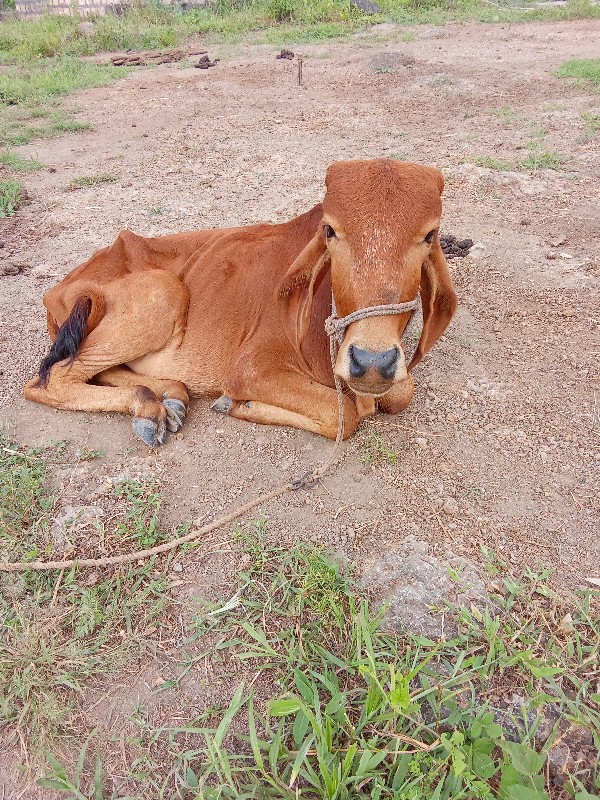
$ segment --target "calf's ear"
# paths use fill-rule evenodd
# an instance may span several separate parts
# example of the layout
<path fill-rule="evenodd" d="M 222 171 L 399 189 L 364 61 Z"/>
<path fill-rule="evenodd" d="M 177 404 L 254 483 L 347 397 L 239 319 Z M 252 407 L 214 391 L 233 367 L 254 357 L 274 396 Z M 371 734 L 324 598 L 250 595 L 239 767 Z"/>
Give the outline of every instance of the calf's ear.
<path fill-rule="evenodd" d="M 408 367 L 409 372 L 420 362 L 426 353 L 431 349 L 447 328 L 457 308 L 457 297 L 454 290 L 448 266 L 438 239 L 435 243 L 427 260 L 423 263 L 420 282 L 420 287 L 423 315 L 423 330 L 417 348 Z"/>
<path fill-rule="evenodd" d="M 320 226 L 317 232 L 300 253 L 290 267 L 279 287 L 278 296 L 280 311 L 285 331 L 292 345 L 298 350 L 309 329 L 311 318 L 314 297 L 315 287 L 320 276 L 329 265 L 329 257 Z"/>

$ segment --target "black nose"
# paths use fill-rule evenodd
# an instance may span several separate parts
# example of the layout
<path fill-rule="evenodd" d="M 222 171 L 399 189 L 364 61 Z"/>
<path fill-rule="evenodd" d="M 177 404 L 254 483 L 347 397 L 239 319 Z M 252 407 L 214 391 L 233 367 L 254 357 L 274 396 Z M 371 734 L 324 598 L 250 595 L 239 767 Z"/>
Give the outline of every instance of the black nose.
<path fill-rule="evenodd" d="M 395 375 L 398 356 L 398 349 L 394 348 L 381 353 L 361 349 L 353 345 L 349 347 L 350 367 L 350 372 L 353 377 L 363 377 L 367 371 L 374 368 L 377 369 L 381 377 L 385 379 L 391 379 Z"/>

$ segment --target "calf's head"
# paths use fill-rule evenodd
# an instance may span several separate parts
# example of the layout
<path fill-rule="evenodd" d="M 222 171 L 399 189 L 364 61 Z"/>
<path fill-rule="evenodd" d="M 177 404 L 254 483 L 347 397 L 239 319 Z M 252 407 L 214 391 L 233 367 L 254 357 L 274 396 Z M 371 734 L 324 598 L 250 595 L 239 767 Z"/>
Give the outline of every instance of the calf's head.
<path fill-rule="evenodd" d="M 314 289 L 325 269 L 330 269 L 332 289 L 338 316 L 343 317 L 362 309 L 414 300 L 420 288 L 423 310 L 423 329 L 416 352 L 407 368 L 401 339 L 411 313 L 367 317 L 353 323 L 347 328 L 337 356 L 335 371 L 356 394 L 377 397 L 385 395 L 391 388 L 407 379 L 407 373 L 433 345 L 446 329 L 456 308 L 456 299 L 447 265 L 440 246 L 438 233 L 441 216 L 442 175 L 435 169 L 389 160 L 337 162 L 328 169 L 321 227 L 292 266 L 286 277 L 288 287 L 294 285 L 299 290 L 294 308 L 294 325 L 298 343 L 306 335 L 311 318 Z"/>

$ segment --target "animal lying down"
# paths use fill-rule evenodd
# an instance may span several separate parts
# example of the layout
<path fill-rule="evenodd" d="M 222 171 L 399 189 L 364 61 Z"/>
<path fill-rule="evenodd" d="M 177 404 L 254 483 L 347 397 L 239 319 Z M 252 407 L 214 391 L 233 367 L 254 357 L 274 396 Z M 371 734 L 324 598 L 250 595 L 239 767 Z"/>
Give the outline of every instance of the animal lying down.
<path fill-rule="evenodd" d="M 287 223 L 201 231 L 145 239 L 125 229 L 111 246 L 99 251 L 43 296 L 52 348 L 24 392 L 27 399 L 61 409 L 131 413 L 134 432 L 151 448 L 165 442 L 167 429 L 176 432 L 184 423 L 190 395 L 218 397 L 212 408 L 235 418 L 263 424 L 287 425 L 336 438 L 338 407 L 325 322 L 334 312 L 340 318 L 367 309 L 336 326 L 339 344 L 334 371 L 344 384 L 345 438 L 354 432 L 361 418 L 376 411 L 398 413 L 410 403 L 413 393 L 412 369 L 443 334 L 458 304 L 439 239 L 443 177 L 436 169 L 381 159 L 333 163 L 327 171 L 324 202 Z M 424 326 L 415 354 L 407 367 L 401 341 L 420 289 Z M 394 309 L 372 308 L 389 304 L 406 304 Z"/>

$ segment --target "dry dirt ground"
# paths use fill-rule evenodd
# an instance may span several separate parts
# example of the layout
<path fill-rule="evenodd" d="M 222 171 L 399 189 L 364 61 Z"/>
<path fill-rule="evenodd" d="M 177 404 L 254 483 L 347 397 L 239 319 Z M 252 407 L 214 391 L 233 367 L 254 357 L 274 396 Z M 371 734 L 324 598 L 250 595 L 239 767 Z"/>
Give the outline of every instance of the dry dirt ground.
<path fill-rule="evenodd" d="M 93 129 L 20 149 L 52 167 L 25 177 L 31 203 L 2 226 L 3 258 L 23 266 L 19 275 L 0 277 L 0 419 L 18 442 L 35 446 L 66 438 L 80 448 L 105 449 L 104 458 L 74 464 L 65 481 L 63 503 L 102 504 L 108 477 L 123 474 L 159 478 L 168 522 L 207 520 L 302 472 L 327 456 L 332 444 L 302 431 L 255 426 L 213 414 L 207 400 L 195 400 L 182 433 L 152 453 L 134 437 L 127 417 L 61 412 L 24 402 L 20 391 L 48 347 L 42 293 L 125 227 L 146 235 L 292 218 L 321 199 L 325 169 L 333 160 L 393 156 L 439 167 L 446 177 L 443 231 L 484 244 L 484 255 L 450 262 L 461 306 L 451 328 L 415 373 L 417 389 L 411 408 L 398 417 L 375 416 L 346 445 L 337 471 L 313 491 L 290 494 L 262 509 L 272 541 L 319 543 L 350 558 L 359 575 L 411 533 L 428 542 L 433 554 L 453 553 L 478 561 L 482 545 L 503 555 L 515 568 L 542 563 L 554 567 L 559 583 L 573 588 L 598 570 L 598 437 L 600 429 L 597 376 L 600 343 L 599 262 L 600 152 L 581 115 L 599 112 L 598 93 L 554 75 L 562 60 L 597 56 L 600 24 L 588 21 L 554 24 L 494 25 L 467 24 L 415 29 L 413 42 L 398 27 L 381 25 L 347 42 L 295 48 L 304 58 L 303 85 L 297 83 L 297 62 L 276 60 L 274 46 L 223 47 L 210 53 L 223 59 L 209 71 L 173 65 L 135 71 L 112 86 L 82 92 L 68 102 Z M 184 603 L 210 591 L 229 596 L 235 564 L 226 554 L 183 564 L 178 590 Z M 560 170 L 503 172 L 474 164 L 479 156 L 520 163 L 533 153 L 558 153 L 567 159 Z M 115 175 L 117 182 L 77 191 L 64 191 L 73 178 L 103 173 Z M 128 694 L 142 693 L 161 663 L 149 666 Z M 396 462 L 377 453 L 379 441 L 398 455 Z"/>

